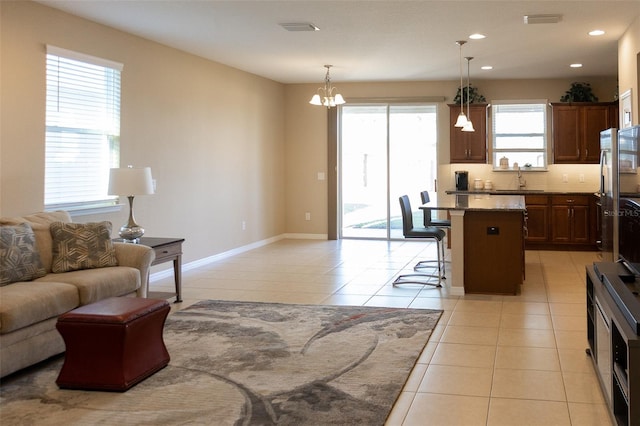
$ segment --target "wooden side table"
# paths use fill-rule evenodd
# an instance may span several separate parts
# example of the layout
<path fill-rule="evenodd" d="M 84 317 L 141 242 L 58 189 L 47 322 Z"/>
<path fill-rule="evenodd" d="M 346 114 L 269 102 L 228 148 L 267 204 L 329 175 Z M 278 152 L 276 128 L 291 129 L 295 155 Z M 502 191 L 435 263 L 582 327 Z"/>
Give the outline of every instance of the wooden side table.
<path fill-rule="evenodd" d="M 146 237 L 141 237 L 139 243 L 151 247 L 155 252 L 155 259 L 151 265 L 155 265 L 170 261 L 173 261 L 175 287 L 176 291 L 176 298 L 175 303 L 182 302 L 181 273 L 182 243 L 185 241 L 184 238 L 168 238 Z"/>

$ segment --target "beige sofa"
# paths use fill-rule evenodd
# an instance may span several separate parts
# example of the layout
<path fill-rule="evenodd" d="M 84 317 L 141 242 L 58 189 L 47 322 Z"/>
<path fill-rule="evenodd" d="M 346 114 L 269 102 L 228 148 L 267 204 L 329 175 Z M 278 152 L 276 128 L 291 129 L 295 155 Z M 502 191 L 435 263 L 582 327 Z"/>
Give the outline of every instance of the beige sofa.
<path fill-rule="evenodd" d="M 110 233 L 104 245 L 112 244 L 109 251 L 113 266 L 97 267 L 54 273 L 53 270 L 61 269 L 54 264 L 60 257 L 59 241 L 52 236 L 52 228 L 57 227 L 82 227 L 72 223 L 68 213 L 58 211 L 13 218 L 0 218 L 0 224 L 4 229 L 3 237 L 4 257 L 0 257 L 5 269 L 0 276 L 3 284 L 0 288 L 0 378 L 4 376 L 65 351 L 64 342 L 55 327 L 58 316 L 75 308 L 113 296 L 147 296 L 149 268 L 155 257 L 154 251 L 147 246 L 119 243 L 110 243 Z M 13 282 L 5 276 L 15 264 L 8 254 L 7 241 L 20 240 L 20 244 L 29 239 L 12 236 L 11 232 L 19 228 L 30 228 L 34 231 L 29 236 L 36 242 L 30 246 L 39 254 L 41 262 L 37 279 Z"/>

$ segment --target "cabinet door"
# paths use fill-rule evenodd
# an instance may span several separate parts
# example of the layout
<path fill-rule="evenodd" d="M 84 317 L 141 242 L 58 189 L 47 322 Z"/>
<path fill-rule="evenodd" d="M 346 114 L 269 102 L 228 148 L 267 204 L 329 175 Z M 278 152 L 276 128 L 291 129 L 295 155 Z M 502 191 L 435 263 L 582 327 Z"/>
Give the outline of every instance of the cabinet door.
<path fill-rule="evenodd" d="M 527 235 L 526 242 L 547 242 L 549 238 L 548 236 L 549 232 L 548 213 L 548 207 L 545 205 L 527 205 Z"/>
<path fill-rule="evenodd" d="M 454 127 L 460 112 L 460 106 L 450 106 L 450 163 L 466 162 L 468 159 L 468 145 L 465 132 L 462 132 L 460 128 Z"/>
<path fill-rule="evenodd" d="M 586 106 L 582 108 L 582 134 L 583 144 L 581 148 L 581 153 L 580 158 L 582 163 L 591 163 L 595 164 L 599 163 L 600 147 L 600 132 L 609 128 L 611 123 L 610 113 L 612 109 L 607 105 L 595 105 L 593 106 Z"/>
<path fill-rule="evenodd" d="M 570 242 L 572 237 L 571 226 L 571 206 L 565 205 L 553 205 L 551 208 L 551 239 L 555 242 Z"/>
<path fill-rule="evenodd" d="M 577 243 L 590 243 L 590 234 L 589 230 L 590 226 L 589 217 L 589 206 L 575 205 L 571 207 L 572 236 L 571 241 Z"/>
<path fill-rule="evenodd" d="M 568 105 L 554 105 L 552 114 L 553 124 L 553 154 L 555 163 L 574 163 L 579 162 L 580 156 L 580 140 L 581 136 L 580 117 L 580 112 L 577 107 Z"/>
<path fill-rule="evenodd" d="M 460 106 L 450 104 L 450 163 L 486 163 L 487 141 L 486 133 L 487 109 L 487 104 L 470 105 L 468 114 L 465 106 L 465 113 L 471 118 L 475 131 L 473 132 L 462 132 L 460 128 L 453 127 L 460 112 Z"/>

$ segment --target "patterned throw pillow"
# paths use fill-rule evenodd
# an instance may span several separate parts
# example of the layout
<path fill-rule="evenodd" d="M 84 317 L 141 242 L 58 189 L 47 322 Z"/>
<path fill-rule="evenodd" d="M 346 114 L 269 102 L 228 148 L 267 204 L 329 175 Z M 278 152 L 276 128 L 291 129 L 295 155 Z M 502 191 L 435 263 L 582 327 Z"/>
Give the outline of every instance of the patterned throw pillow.
<path fill-rule="evenodd" d="M 110 222 L 102 222 L 81 224 L 73 223 L 53 222 L 50 227 L 53 243 L 53 251 L 52 272 L 56 273 L 112 266 L 118 266 L 114 248 L 111 239 L 111 232 L 112 226 Z"/>
<path fill-rule="evenodd" d="M 35 235 L 30 225 L 26 223 L 9 226 L 0 226 L 0 286 L 4 286 L 14 282 L 25 281 L 29 281 L 46 275 L 46 271 L 43 265 L 38 251 L 36 245 Z"/>

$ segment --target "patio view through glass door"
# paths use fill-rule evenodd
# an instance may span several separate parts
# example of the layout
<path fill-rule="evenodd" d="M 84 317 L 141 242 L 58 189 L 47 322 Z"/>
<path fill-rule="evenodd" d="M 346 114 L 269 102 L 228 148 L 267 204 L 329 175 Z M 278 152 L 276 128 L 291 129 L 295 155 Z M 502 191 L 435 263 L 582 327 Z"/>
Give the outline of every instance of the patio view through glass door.
<path fill-rule="evenodd" d="M 388 239 L 403 238 L 401 213 L 398 198 L 405 193 L 410 198 L 416 223 L 422 223 L 420 192 L 428 189 L 434 199 L 434 181 L 437 175 L 437 121 L 435 104 L 349 104 L 341 107 L 340 118 L 340 196 L 341 238 L 365 238 Z"/>

